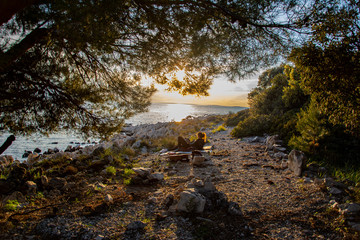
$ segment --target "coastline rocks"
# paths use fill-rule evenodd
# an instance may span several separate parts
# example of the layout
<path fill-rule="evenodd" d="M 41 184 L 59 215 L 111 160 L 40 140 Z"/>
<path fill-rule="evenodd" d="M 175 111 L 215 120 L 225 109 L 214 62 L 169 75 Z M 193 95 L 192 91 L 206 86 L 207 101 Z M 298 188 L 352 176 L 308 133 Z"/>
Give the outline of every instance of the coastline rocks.
<path fill-rule="evenodd" d="M 300 151 L 296 150 L 292 150 L 289 155 L 288 164 L 288 168 L 292 171 L 293 171 L 296 176 L 301 176 L 301 175 L 306 163 L 306 157 L 304 153 Z"/>

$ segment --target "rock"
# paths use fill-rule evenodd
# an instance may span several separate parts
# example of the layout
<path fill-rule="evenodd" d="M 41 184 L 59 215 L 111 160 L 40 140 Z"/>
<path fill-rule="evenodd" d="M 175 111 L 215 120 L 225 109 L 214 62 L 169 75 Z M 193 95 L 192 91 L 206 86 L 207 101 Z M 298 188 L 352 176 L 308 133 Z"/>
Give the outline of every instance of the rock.
<path fill-rule="evenodd" d="M 132 144 L 132 148 L 140 148 L 142 140 L 141 142 L 141 140 L 137 140 L 136 142 Z"/>
<path fill-rule="evenodd" d="M 275 135 L 267 137 L 265 142 L 266 146 L 266 149 L 269 150 L 273 150 L 273 146 L 277 143 L 278 139 L 278 135 Z"/>
<path fill-rule="evenodd" d="M 45 187 L 49 185 L 49 181 L 47 177 L 48 176 L 42 175 L 41 178 L 41 182 L 44 187 L 45 185 Z"/>
<path fill-rule="evenodd" d="M 352 203 L 350 204 L 344 208 L 345 209 L 341 212 L 344 214 L 350 215 L 354 215 L 360 212 L 360 205 L 355 203 Z"/>
<path fill-rule="evenodd" d="M 148 178 L 150 180 L 162 181 L 164 179 L 164 175 L 161 173 L 153 173 L 149 175 Z"/>
<path fill-rule="evenodd" d="M 146 224 L 141 221 L 133 221 L 135 222 L 131 222 L 127 227 L 127 230 L 141 230 L 145 228 L 146 226 Z"/>
<path fill-rule="evenodd" d="M 25 184 L 27 189 L 27 193 L 30 194 L 35 194 L 37 189 L 37 184 L 35 182 L 31 181 L 27 181 Z"/>
<path fill-rule="evenodd" d="M 94 150 L 92 154 L 94 156 L 98 156 L 106 152 L 104 151 L 106 150 L 104 146 L 100 146 Z"/>
<path fill-rule="evenodd" d="M 352 227 L 354 230 L 359 231 L 360 231 L 360 224 L 354 224 Z"/>
<path fill-rule="evenodd" d="M 296 150 L 292 150 L 289 155 L 288 164 L 289 169 L 294 172 L 296 176 L 301 176 L 301 175 L 306 163 L 306 157 L 303 152 Z"/>
<path fill-rule="evenodd" d="M 148 152 L 148 150 L 146 146 L 143 146 L 141 149 L 141 154 L 147 154 Z"/>
<path fill-rule="evenodd" d="M 330 194 L 337 195 L 342 193 L 343 192 L 339 189 L 335 187 L 331 187 L 329 191 Z"/>
<path fill-rule="evenodd" d="M 179 201 L 177 205 L 177 211 L 190 212 L 201 213 L 204 211 L 205 203 L 206 205 L 206 200 L 203 195 L 197 192 L 193 189 L 187 189 L 180 193 L 180 197 Z"/>
<path fill-rule="evenodd" d="M 216 188 L 209 178 L 208 177 L 205 181 L 204 186 L 204 190 L 207 191 L 216 191 Z"/>
<path fill-rule="evenodd" d="M 25 180 L 27 177 L 27 169 L 26 171 L 27 165 L 25 164 L 21 164 L 13 166 L 13 168 L 10 173 L 7 180 L 16 184 L 16 185 L 20 185 L 25 182 Z"/>
<path fill-rule="evenodd" d="M 25 150 L 24 155 L 23 153 L 22 158 L 26 158 L 31 154 L 33 153 L 30 151 Z"/>
<path fill-rule="evenodd" d="M 3 203 L 6 204 L 7 201 L 10 200 L 16 200 L 21 203 L 21 202 L 25 202 L 26 198 L 25 197 L 21 192 L 17 191 L 14 192 L 10 195 L 6 197 L 3 199 Z"/>
<path fill-rule="evenodd" d="M 111 195 L 109 194 L 107 194 L 104 199 L 104 202 L 108 205 L 113 204 L 114 201 Z"/>
<path fill-rule="evenodd" d="M 193 158 L 191 163 L 193 164 L 191 165 L 198 166 L 202 165 L 202 164 L 205 160 L 206 159 L 202 156 L 194 156 L 194 158 Z"/>
<path fill-rule="evenodd" d="M 137 168 L 133 168 L 132 170 L 139 176 L 143 178 L 147 178 L 152 172 L 153 170 L 150 168 L 146 168 L 141 167 Z"/>
<path fill-rule="evenodd" d="M 239 206 L 236 202 L 231 202 L 229 203 L 228 212 L 230 215 L 241 216 L 242 214 L 241 210 Z"/>
<path fill-rule="evenodd" d="M 35 148 L 33 152 L 36 153 L 40 154 L 42 151 L 41 149 L 37 148 Z"/>
<path fill-rule="evenodd" d="M 36 163 L 39 159 L 39 154 L 37 153 L 32 153 L 28 155 L 27 162 L 31 164 Z"/>
<path fill-rule="evenodd" d="M 55 177 L 56 178 L 52 178 L 49 182 L 48 186 L 53 189 L 61 190 L 67 183 L 67 182 L 65 178 Z"/>

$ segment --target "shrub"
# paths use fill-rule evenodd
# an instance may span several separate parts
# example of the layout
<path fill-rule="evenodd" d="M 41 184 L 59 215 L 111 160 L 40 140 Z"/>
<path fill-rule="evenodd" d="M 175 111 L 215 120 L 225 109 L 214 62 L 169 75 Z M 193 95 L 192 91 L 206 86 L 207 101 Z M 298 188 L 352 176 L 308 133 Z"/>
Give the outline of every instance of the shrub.
<path fill-rule="evenodd" d="M 227 115 L 224 125 L 226 126 L 230 126 L 234 127 L 238 125 L 239 122 L 245 120 L 248 116 L 249 118 L 249 109 L 244 109 L 246 110 L 239 111 L 239 112 Z"/>
<path fill-rule="evenodd" d="M 244 120 L 244 121 L 239 122 L 239 124 L 232 130 L 231 135 L 235 137 L 243 137 L 254 136 L 263 135 L 264 133 L 268 133 L 272 124 L 271 117 L 268 115 L 252 115 Z"/>

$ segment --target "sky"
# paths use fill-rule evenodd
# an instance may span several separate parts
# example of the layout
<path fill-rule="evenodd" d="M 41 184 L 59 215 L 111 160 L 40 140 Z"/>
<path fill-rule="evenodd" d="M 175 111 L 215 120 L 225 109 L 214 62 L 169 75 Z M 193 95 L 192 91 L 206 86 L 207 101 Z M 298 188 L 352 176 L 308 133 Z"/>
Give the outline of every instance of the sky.
<path fill-rule="evenodd" d="M 165 91 L 166 87 L 167 86 L 155 85 L 158 90 L 154 95 L 152 99 L 152 103 L 185 103 L 189 104 L 210 105 L 235 106 L 248 107 L 247 100 L 247 96 L 250 91 L 257 85 L 258 79 L 258 75 L 254 75 L 254 76 L 247 79 L 241 80 L 235 83 L 230 82 L 224 78 L 216 78 L 213 83 L 209 91 L 209 96 L 205 97 L 187 96 L 182 96 L 181 94 L 174 92 L 169 92 Z"/>

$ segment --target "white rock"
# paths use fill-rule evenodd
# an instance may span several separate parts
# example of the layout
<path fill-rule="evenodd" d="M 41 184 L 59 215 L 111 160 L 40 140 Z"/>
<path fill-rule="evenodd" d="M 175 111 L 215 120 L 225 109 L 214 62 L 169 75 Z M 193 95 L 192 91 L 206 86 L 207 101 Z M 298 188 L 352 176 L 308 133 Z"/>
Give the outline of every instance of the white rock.
<path fill-rule="evenodd" d="M 288 164 L 289 169 L 294 172 L 296 176 L 301 176 L 303 168 L 305 167 L 306 159 L 306 157 L 303 152 L 295 150 L 292 150 L 289 155 Z"/>
<path fill-rule="evenodd" d="M 197 192 L 193 189 L 187 189 L 180 193 L 180 197 L 179 201 L 177 205 L 177 211 L 191 212 L 202 213 L 204 210 L 206 199 L 201 194 Z"/>

